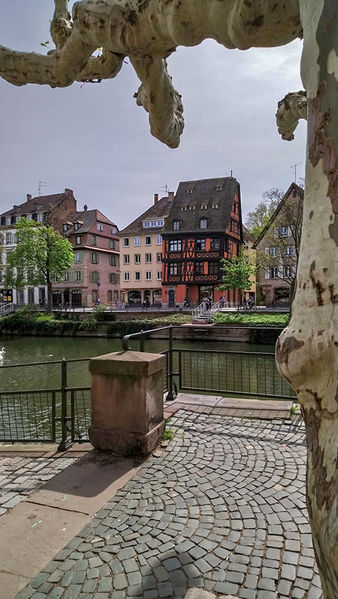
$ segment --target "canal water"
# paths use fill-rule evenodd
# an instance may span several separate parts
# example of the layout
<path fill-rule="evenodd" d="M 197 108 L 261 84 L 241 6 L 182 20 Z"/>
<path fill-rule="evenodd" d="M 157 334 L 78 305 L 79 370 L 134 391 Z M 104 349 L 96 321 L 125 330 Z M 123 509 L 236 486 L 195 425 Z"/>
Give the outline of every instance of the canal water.
<path fill-rule="evenodd" d="M 53 364 L 54 361 L 88 358 L 122 350 L 121 339 L 74 337 L 30 337 L 0 337 L 0 391 L 4 391 L 24 389 L 44 389 L 60 386 L 60 364 Z M 238 342 L 182 341 L 174 341 L 174 347 L 183 349 L 225 351 L 256 352 L 266 352 L 273 353 L 274 349 L 273 345 L 258 345 Z M 88 362 L 70 362 L 67 367 L 68 373 L 68 386 L 90 385 Z M 145 343 L 145 351 L 157 353 L 164 351 L 168 348 L 168 341 L 163 339 L 147 339 Z M 130 344 L 131 349 L 139 350 L 139 340 L 132 340 Z M 37 366 L 23 366 L 27 363 L 48 362 L 48 364 Z M 21 366 L 14 368 L 1 368 L 1 366 L 10 366 L 18 364 Z"/>

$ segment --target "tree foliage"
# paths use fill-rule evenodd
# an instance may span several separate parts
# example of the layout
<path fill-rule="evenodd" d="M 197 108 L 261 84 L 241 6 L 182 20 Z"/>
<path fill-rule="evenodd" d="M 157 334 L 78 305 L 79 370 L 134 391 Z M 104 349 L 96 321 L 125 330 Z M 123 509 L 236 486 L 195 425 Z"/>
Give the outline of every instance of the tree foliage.
<path fill-rule="evenodd" d="M 249 257 L 244 254 L 244 250 L 242 250 L 240 257 L 234 256 L 231 260 L 223 259 L 221 261 L 221 271 L 223 272 L 222 285 L 218 288 L 221 290 L 226 290 L 230 289 L 237 290 L 241 293 L 244 290 L 250 290 L 252 285 L 250 278 L 256 271 L 256 267 L 250 262 Z"/>
<path fill-rule="evenodd" d="M 7 256 L 5 283 L 6 287 L 15 287 L 21 289 L 28 285 L 46 285 L 48 294 L 48 308 L 51 309 L 52 297 L 52 280 L 58 281 L 62 280 L 66 272 L 73 264 L 74 256 L 71 244 L 50 226 L 21 217 L 16 226 L 17 245 Z"/>
<path fill-rule="evenodd" d="M 262 200 L 254 210 L 248 213 L 246 221 L 246 226 L 249 232 L 257 239 L 266 225 L 282 199 L 284 195 L 283 191 L 274 187 L 262 193 Z"/>

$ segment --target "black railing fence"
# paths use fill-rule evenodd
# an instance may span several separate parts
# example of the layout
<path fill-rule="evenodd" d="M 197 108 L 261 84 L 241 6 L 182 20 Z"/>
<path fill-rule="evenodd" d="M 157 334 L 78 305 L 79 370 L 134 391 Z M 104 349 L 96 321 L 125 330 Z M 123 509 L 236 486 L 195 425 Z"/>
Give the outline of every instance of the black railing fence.
<path fill-rule="evenodd" d="M 0 442 L 51 442 L 58 443 L 59 450 L 63 450 L 72 443 L 88 440 L 88 430 L 91 421 L 89 357 L 79 359 L 59 360 L 0 366 L 0 372 L 7 370 L 7 376 L 1 378 L 0 401 Z M 165 356 L 163 390 L 167 400 L 173 400 L 177 394 L 177 390 L 194 392 L 276 399 L 295 399 L 296 395 L 291 387 L 278 373 L 273 353 L 226 351 L 207 349 L 195 349 L 174 347 L 173 330 L 180 327 L 169 326 L 160 328 L 155 331 L 168 331 L 168 348 L 160 353 Z M 139 351 L 146 351 L 146 341 L 156 329 L 126 335 L 122 341 L 122 349 L 129 350 L 129 339 L 139 339 Z M 9 374 L 10 370 L 21 369 L 18 376 Z M 20 385 L 24 390 L 17 388 L 20 376 Z"/>
<path fill-rule="evenodd" d="M 9 389 L 0 389 L 0 442 L 51 442 L 58 443 L 59 449 L 63 450 L 72 443 L 88 440 L 88 429 L 90 422 L 90 379 L 88 369 L 89 358 L 82 359 L 58 360 L 1 366 L 0 371 L 20 368 L 20 376 L 23 380 L 26 387 L 24 390 L 12 390 L 13 386 L 17 386 L 17 377 L 8 375 L 4 385 Z M 41 387 L 47 380 L 51 383 L 51 387 Z M 80 379 L 84 384 L 80 386 L 73 384 Z"/>

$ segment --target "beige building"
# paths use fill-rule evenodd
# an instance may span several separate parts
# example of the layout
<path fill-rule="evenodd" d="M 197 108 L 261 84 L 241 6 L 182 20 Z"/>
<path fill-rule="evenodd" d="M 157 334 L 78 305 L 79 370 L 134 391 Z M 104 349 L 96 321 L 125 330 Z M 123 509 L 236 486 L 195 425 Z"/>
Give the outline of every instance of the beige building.
<path fill-rule="evenodd" d="M 304 190 L 295 183 L 292 183 L 254 244 L 256 250 L 257 262 L 259 268 L 258 285 L 259 290 L 267 306 L 288 307 L 292 300 L 300 248 Z"/>
<path fill-rule="evenodd" d="M 158 194 L 154 194 L 154 203 L 149 209 L 125 228 L 119 232 L 121 265 L 121 300 L 130 305 L 157 305 L 161 303 L 162 287 L 162 231 L 175 193 L 170 191 L 168 197 L 158 198 Z"/>
<path fill-rule="evenodd" d="M 244 225 L 243 226 L 244 256 L 246 256 L 249 262 L 252 266 L 256 267 L 256 250 L 253 248 L 255 239 L 254 238 Z M 250 289 L 243 291 L 243 298 L 246 302 L 250 298 L 252 298 L 253 302 L 256 303 L 256 271 L 250 277 L 251 285 Z"/>

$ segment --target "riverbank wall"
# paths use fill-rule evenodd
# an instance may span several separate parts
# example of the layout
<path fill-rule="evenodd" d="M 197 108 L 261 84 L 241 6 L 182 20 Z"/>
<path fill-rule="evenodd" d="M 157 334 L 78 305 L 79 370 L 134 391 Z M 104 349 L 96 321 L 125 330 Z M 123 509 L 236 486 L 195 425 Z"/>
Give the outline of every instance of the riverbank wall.
<path fill-rule="evenodd" d="M 217 342 L 230 341 L 258 344 L 274 344 L 283 329 L 278 327 L 250 327 L 231 325 L 221 325 L 207 324 L 203 325 L 189 324 L 173 327 L 173 337 L 175 340 L 190 341 L 213 341 Z M 49 332 L 19 332 L 21 331 L 2 332 L 2 337 L 23 336 L 49 336 L 53 337 L 57 336 L 68 337 L 100 337 L 121 338 L 121 334 L 109 332 L 110 323 L 97 323 L 95 330 L 82 330 L 58 332 L 59 331 Z M 154 330 L 148 338 L 159 339 L 168 339 L 168 330 Z M 151 328 L 151 322 L 148 327 Z"/>

